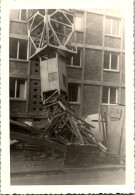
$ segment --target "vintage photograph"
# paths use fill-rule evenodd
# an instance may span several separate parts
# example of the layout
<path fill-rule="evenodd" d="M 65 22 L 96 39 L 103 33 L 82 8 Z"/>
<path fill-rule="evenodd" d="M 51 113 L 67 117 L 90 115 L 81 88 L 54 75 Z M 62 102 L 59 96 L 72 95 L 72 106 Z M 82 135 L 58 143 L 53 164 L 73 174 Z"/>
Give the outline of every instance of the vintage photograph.
<path fill-rule="evenodd" d="M 133 193 L 134 185 L 134 175 L 133 138 L 134 134 L 133 95 L 133 63 L 132 14 L 133 16 L 131 3 L 115 4 L 95 4 L 86 3 L 82 6 L 72 3 L 67 6 L 61 6 L 57 3 L 49 6 L 45 2 L 33 0 L 28 0 L 28 3 L 20 4 L 16 1 L 8 0 L 2 3 L 2 70 L 1 85 L 2 89 L 1 110 L 1 152 L 1 170 L 2 174 L 1 178 L 2 194 L 37 194 L 98 193 Z"/>
<path fill-rule="evenodd" d="M 27 9 L 12 9 L 10 12 L 9 47 L 10 93 L 10 155 L 11 185 L 92 185 L 125 184 L 125 77 L 125 40 L 124 35 L 125 31 L 124 10 L 107 9 Z"/>

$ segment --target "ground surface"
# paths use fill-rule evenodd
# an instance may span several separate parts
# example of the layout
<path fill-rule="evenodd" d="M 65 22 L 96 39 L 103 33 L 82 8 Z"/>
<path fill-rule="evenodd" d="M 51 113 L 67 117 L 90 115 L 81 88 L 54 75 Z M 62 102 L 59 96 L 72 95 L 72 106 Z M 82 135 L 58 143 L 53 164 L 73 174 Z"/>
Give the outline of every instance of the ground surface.
<path fill-rule="evenodd" d="M 37 149 L 38 150 L 26 149 L 22 149 L 12 148 L 11 151 L 11 185 L 81 185 L 104 185 L 102 184 L 107 185 L 107 184 L 111 185 L 116 185 L 125 184 L 125 171 L 124 167 L 119 165 L 105 164 L 96 165 L 96 164 L 83 168 L 70 167 L 70 168 L 64 166 L 63 154 L 58 154 L 53 155 L 49 152 Z"/>

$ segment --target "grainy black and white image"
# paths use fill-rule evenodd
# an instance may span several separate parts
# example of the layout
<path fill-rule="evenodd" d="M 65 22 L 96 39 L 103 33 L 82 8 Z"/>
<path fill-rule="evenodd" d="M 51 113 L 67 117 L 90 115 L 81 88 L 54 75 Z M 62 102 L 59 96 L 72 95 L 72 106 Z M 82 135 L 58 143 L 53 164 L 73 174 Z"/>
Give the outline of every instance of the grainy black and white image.
<path fill-rule="evenodd" d="M 124 11 L 119 9 L 10 9 L 9 47 L 9 66 L 10 76 L 9 80 L 10 88 L 10 180 L 10 185 L 125 185 L 125 175 L 125 153 L 125 69 L 125 25 Z"/>

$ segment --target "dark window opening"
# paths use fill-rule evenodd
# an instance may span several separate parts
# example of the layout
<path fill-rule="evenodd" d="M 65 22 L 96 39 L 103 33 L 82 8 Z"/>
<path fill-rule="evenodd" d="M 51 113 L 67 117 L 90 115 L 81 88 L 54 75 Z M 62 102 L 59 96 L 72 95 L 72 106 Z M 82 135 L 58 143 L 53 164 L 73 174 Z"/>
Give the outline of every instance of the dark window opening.
<path fill-rule="evenodd" d="M 110 104 L 116 104 L 116 89 L 114 88 L 110 88 Z"/>
<path fill-rule="evenodd" d="M 102 103 L 111 104 L 117 104 L 117 88 L 111 87 L 103 87 L 102 102 Z"/>
<path fill-rule="evenodd" d="M 41 120 L 42 119 L 34 118 L 33 121 L 36 122 L 40 122 Z"/>
<path fill-rule="evenodd" d="M 71 64 L 71 60 L 72 56 L 69 54 L 67 54 L 66 57 L 66 64 L 69 65 L 73 65 Z"/>
<path fill-rule="evenodd" d="M 119 54 L 114 52 L 109 52 L 105 51 L 104 54 L 104 69 L 114 70 L 118 70 L 119 66 Z"/>
<path fill-rule="evenodd" d="M 27 10 L 23 9 L 21 11 L 21 19 L 22 21 L 26 21 L 26 11 Z"/>
<path fill-rule="evenodd" d="M 105 33 L 109 35 L 119 36 L 119 23 L 120 23 L 119 19 L 111 18 L 106 18 L 105 23 Z"/>
<path fill-rule="evenodd" d="M 69 94 L 69 101 L 72 102 L 78 102 L 78 98 L 79 100 L 78 96 L 78 92 L 79 88 L 78 84 L 70 83 L 68 84 Z"/>
<path fill-rule="evenodd" d="M 118 62 L 117 64 L 118 56 L 118 55 L 114 53 L 112 53 L 111 56 L 111 69 L 117 70 L 117 66 Z"/>
<path fill-rule="evenodd" d="M 27 41 L 21 40 L 19 40 L 19 59 L 23 59 L 26 60 L 27 58 Z"/>
<path fill-rule="evenodd" d="M 10 97 L 14 98 L 18 98 L 25 99 L 26 97 L 26 87 L 25 83 L 26 81 L 22 79 L 10 78 Z"/>
<path fill-rule="evenodd" d="M 77 54 L 74 54 L 73 59 L 73 65 L 80 66 L 80 64 L 81 52 L 79 48 Z"/>
<path fill-rule="evenodd" d="M 18 40 L 13 38 L 10 38 L 10 58 L 17 58 L 17 52 L 18 44 Z"/>
<path fill-rule="evenodd" d="M 19 98 L 24 98 L 25 85 L 25 81 L 20 79 L 18 80 L 17 81 L 17 92 L 16 97 Z"/>
<path fill-rule="evenodd" d="M 105 52 L 104 55 L 104 67 L 105 69 L 109 69 L 109 60 L 110 56 L 109 58 L 110 54 L 109 52 Z"/>
<path fill-rule="evenodd" d="M 27 59 L 27 41 L 25 40 L 19 40 L 14 38 L 10 38 L 10 49 L 9 54 L 10 52 L 10 58 L 20 59 L 25 60 Z"/>
<path fill-rule="evenodd" d="M 10 97 L 15 97 L 15 79 L 10 79 Z"/>
<path fill-rule="evenodd" d="M 78 48 L 77 54 L 74 54 L 70 55 L 72 54 L 67 54 L 66 57 L 66 63 L 67 65 L 76 66 L 80 66 L 81 64 L 82 51 L 83 50 Z"/>
<path fill-rule="evenodd" d="M 37 90 L 39 89 L 34 89 L 35 92 L 39 91 Z"/>
<path fill-rule="evenodd" d="M 109 88 L 107 87 L 103 87 L 103 94 L 102 99 L 102 103 L 108 103 L 108 96 Z"/>

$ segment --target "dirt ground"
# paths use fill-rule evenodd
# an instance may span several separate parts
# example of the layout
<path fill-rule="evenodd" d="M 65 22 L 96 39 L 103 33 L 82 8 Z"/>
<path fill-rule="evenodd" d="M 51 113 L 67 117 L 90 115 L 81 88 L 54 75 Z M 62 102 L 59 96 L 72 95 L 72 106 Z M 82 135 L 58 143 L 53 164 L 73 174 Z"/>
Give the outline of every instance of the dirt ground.
<path fill-rule="evenodd" d="M 78 167 L 71 168 L 64 166 L 64 157 L 62 153 L 57 153 L 53 154 L 53 151 L 42 150 L 33 148 L 16 148 L 12 147 L 11 150 L 10 162 L 11 176 L 11 185 L 104 185 L 116 185 L 125 184 L 125 169 L 123 166 L 111 164 L 102 164 L 98 165 L 96 164 L 86 167 L 76 168 Z"/>

